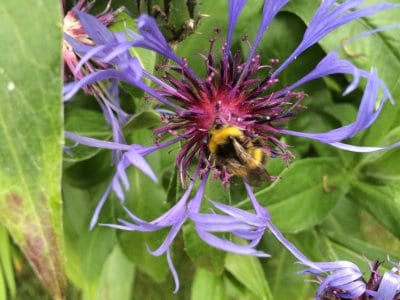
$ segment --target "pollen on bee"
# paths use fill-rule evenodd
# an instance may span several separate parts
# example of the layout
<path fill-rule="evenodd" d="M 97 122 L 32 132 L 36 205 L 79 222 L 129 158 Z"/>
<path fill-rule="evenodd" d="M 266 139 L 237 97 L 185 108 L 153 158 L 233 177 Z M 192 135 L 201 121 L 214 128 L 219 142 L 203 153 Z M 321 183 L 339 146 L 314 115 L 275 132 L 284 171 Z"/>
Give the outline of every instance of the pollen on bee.
<path fill-rule="evenodd" d="M 219 129 L 215 129 L 215 128 L 210 131 L 210 137 L 208 145 L 209 151 L 214 154 L 218 151 L 218 146 L 225 144 L 229 141 L 229 137 L 241 137 L 243 136 L 243 132 L 238 128 L 233 126 L 227 126 Z"/>

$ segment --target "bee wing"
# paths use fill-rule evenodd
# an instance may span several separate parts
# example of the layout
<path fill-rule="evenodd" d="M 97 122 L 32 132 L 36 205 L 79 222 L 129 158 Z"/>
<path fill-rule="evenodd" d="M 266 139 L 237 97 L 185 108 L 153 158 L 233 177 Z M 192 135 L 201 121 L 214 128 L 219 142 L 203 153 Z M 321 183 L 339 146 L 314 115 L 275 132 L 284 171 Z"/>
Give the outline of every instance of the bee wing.
<path fill-rule="evenodd" d="M 224 162 L 226 168 L 231 174 L 243 177 L 247 177 L 248 173 L 248 168 L 235 159 L 225 159 Z"/>
<path fill-rule="evenodd" d="M 236 154 L 239 160 L 242 164 L 248 165 L 248 163 L 253 161 L 253 160 L 252 156 L 248 153 L 247 153 L 245 148 L 234 138 L 232 138 L 232 143 L 234 147 Z"/>

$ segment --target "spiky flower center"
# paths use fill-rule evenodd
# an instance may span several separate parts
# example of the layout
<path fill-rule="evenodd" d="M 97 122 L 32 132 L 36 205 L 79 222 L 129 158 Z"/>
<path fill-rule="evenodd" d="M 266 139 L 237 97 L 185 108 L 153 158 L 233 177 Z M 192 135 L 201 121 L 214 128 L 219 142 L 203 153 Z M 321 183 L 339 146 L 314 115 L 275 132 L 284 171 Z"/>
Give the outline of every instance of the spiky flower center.
<path fill-rule="evenodd" d="M 285 90 L 271 91 L 273 86 L 278 82 L 278 78 L 271 78 L 273 66 L 279 61 L 274 59 L 270 61 L 270 65 L 261 65 L 261 55 L 257 55 L 245 63 L 241 63 L 239 54 L 231 55 L 225 44 L 222 48 L 222 58 L 215 64 L 215 54 L 210 51 L 207 56 L 202 56 L 205 62 L 207 77 L 198 79 L 186 66 L 170 66 L 163 78 L 173 89 L 162 88 L 158 91 L 165 97 L 181 106 L 183 110 L 173 114 L 163 114 L 164 125 L 154 131 L 155 134 L 161 136 L 168 133 L 179 137 L 185 142 L 176 161 L 182 179 L 186 178 L 189 168 L 196 157 L 201 170 L 213 170 L 225 183 L 232 174 L 219 164 L 215 164 L 215 159 L 207 146 L 210 131 L 214 128 L 224 126 L 233 126 L 241 130 L 246 137 L 259 139 L 263 141 L 262 146 L 271 157 L 278 157 L 287 161 L 291 158 L 291 154 L 283 143 L 276 137 L 280 130 L 280 125 L 292 118 L 297 110 L 301 107 L 300 103 L 304 97 L 304 93 Z"/>

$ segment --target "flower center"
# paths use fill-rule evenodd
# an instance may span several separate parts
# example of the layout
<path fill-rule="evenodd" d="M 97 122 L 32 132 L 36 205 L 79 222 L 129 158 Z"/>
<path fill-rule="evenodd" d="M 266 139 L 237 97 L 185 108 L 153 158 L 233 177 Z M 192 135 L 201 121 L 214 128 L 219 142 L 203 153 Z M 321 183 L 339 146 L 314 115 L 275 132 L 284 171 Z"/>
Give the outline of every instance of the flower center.
<path fill-rule="evenodd" d="M 187 67 L 174 66 L 165 72 L 164 80 L 172 89 L 162 88 L 158 91 L 170 100 L 179 104 L 183 110 L 175 114 L 163 115 L 164 125 L 154 131 L 156 135 L 172 134 L 183 139 L 184 145 L 177 159 L 177 164 L 182 178 L 186 177 L 193 160 L 196 156 L 200 169 L 207 170 L 211 169 L 225 183 L 233 175 L 249 178 L 249 173 L 253 173 L 264 178 L 272 178 L 265 172 L 260 172 L 261 168 L 265 170 L 263 164 L 266 160 L 265 157 L 279 157 L 288 161 L 292 156 L 284 144 L 279 141 L 276 137 L 280 130 L 279 124 L 288 121 L 301 106 L 300 102 L 305 97 L 303 92 L 296 93 L 286 90 L 271 92 L 271 88 L 279 80 L 271 77 L 273 67 L 279 60 L 270 60 L 271 65 L 261 65 L 261 55 L 257 55 L 245 63 L 241 63 L 239 54 L 232 55 L 226 50 L 226 43 L 222 48 L 222 57 L 216 64 L 214 55 L 210 52 L 207 56 L 202 56 L 205 62 L 207 75 L 204 79 L 195 78 Z M 216 130 L 226 130 L 219 136 L 224 136 L 220 144 L 224 146 L 221 152 L 226 152 L 230 149 L 229 159 L 223 158 L 216 152 L 210 151 L 209 144 L 212 132 Z"/>

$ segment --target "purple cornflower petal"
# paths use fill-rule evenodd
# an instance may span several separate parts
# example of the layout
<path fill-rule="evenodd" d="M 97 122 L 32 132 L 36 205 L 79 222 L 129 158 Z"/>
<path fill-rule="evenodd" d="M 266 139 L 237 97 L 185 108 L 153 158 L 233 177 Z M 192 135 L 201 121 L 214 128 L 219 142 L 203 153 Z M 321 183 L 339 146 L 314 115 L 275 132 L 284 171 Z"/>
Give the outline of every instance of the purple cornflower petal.
<path fill-rule="evenodd" d="M 289 1 L 290 0 L 265 0 L 263 10 L 261 23 L 254 42 L 253 43 L 250 53 L 247 59 L 246 68 L 247 68 L 250 63 L 250 60 L 253 58 L 259 44 L 262 38 L 264 33 L 272 21 L 278 13 Z"/>
<path fill-rule="evenodd" d="M 116 43 L 117 41 L 114 35 L 96 18 L 88 14 L 82 12 L 78 9 L 74 9 L 74 11 L 78 17 L 85 31 L 97 45 L 104 45 Z"/>
<path fill-rule="evenodd" d="M 369 127 L 376 119 L 379 115 L 383 106 L 384 101 L 381 101 L 379 108 L 375 111 L 375 105 L 378 97 L 380 81 L 377 78 L 375 70 L 372 70 L 371 74 L 363 95 L 358 112 L 356 121 L 348 125 L 323 133 L 307 133 L 288 130 L 281 130 L 282 133 L 297 136 L 304 137 L 334 146 L 343 140 L 352 137 L 359 132 Z"/>
<path fill-rule="evenodd" d="M 167 42 L 162 34 L 159 29 L 153 17 L 149 17 L 148 15 L 141 15 L 137 21 L 137 27 L 141 35 L 139 35 L 127 29 L 127 31 L 131 36 L 134 40 L 133 45 L 139 47 L 145 48 L 156 52 L 162 55 L 171 59 L 180 65 L 183 64 L 182 60 L 171 50 Z"/>
<path fill-rule="evenodd" d="M 270 257 L 270 255 L 261 251 L 256 250 L 248 245 L 240 245 L 223 238 L 220 238 L 200 228 L 196 227 L 196 231 L 201 239 L 208 244 L 213 247 L 221 250 L 238 254 L 253 256 L 262 257 Z"/>
<path fill-rule="evenodd" d="M 128 150 L 132 147 L 131 146 L 124 144 L 120 144 L 118 143 L 101 140 L 96 139 L 83 136 L 71 132 L 65 131 L 64 133 L 65 137 L 78 143 L 92 147 L 114 150 Z"/>
<path fill-rule="evenodd" d="M 167 261 L 175 282 L 175 293 L 179 288 L 179 279 L 178 277 L 170 255 L 170 246 L 176 236 L 184 223 L 185 223 L 189 216 L 189 211 L 187 208 L 187 202 L 192 191 L 196 178 L 193 178 L 188 188 L 180 200 L 167 212 L 163 215 L 152 221 L 148 222 L 141 219 L 125 208 L 129 216 L 135 223 L 130 223 L 123 220 L 118 221 L 123 225 L 115 224 L 102 224 L 102 225 L 122 230 L 147 232 L 156 231 L 166 227 L 172 227 L 161 245 L 156 250 L 152 251 L 147 247 L 148 252 L 152 255 L 159 256 L 165 253 L 167 254 Z M 203 197 L 205 186 L 209 175 L 204 176 L 198 189 L 194 197 L 190 201 L 190 206 L 195 210 L 199 208 Z"/>
<path fill-rule="evenodd" d="M 168 141 L 156 146 L 145 147 L 140 145 L 128 145 L 105 141 L 95 139 L 78 135 L 70 132 L 65 132 L 65 137 L 70 139 L 78 143 L 92 147 L 122 151 L 123 151 L 121 158 L 116 167 L 116 172 L 110 184 L 103 195 L 96 208 L 90 223 L 91 230 L 95 225 L 98 219 L 101 209 L 104 204 L 106 199 L 111 191 L 112 189 L 114 191 L 120 200 L 124 201 L 124 195 L 121 183 L 124 185 L 125 189 L 129 189 L 129 181 L 126 174 L 126 170 L 129 166 L 133 165 L 140 170 L 154 181 L 157 182 L 157 177 L 149 165 L 143 157 L 153 152 L 177 142 L 177 139 L 175 139 Z"/>
<path fill-rule="evenodd" d="M 394 297 L 400 293 L 400 272 L 399 265 L 392 262 L 391 262 L 394 266 L 391 270 L 391 271 L 385 273 L 382 278 L 380 282 L 379 287 L 375 296 L 375 300 L 392 300 L 396 298 Z"/>
<path fill-rule="evenodd" d="M 229 0 L 228 3 L 228 17 L 229 15 L 228 26 L 227 38 L 226 40 L 227 48 L 228 50 L 231 45 L 232 39 L 233 34 L 236 24 L 244 5 L 245 5 L 246 1 L 247 0 Z"/>
<path fill-rule="evenodd" d="M 189 205 L 190 219 L 194 222 L 196 231 L 201 239 L 211 246 L 222 250 L 240 254 L 264 257 L 268 257 L 269 255 L 254 248 L 259 242 L 263 235 L 269 220 L 269 215 L 267 211 L 257 203 L 255 203 L 255 214 L 247 211 L 217 202 L 210 201 L 214 207 L 227 215 L 221 215 L 214 213 L 211 214 L 201 213 Z M 213 233 L 228 233 L 240 238 L 247 240 L 249 244 L 238 244 L 219 236 Z"/>
<path fill-rule="evenodd" d="M 364 2 L 363 0 L 347 0 L 342 3 L 338 4 L 336 0 L 324 0 L 314 15 L 307 28 L 302 41 L 289 57 L 281 65 L 277 70 L 273 72 L 272 77 L 275 77 L 303 52 L 310 47 L 319 41 L 328 34 L 334 30 L 354 20 L 375 14 L 381 11 L 398 7 L 400 6 L 399 4 L 381 3 L 363 8 L 353 9 Z"/>
<path fill-rule="evenodd" d="M 177 293 L 179 289 L 180 285 L 179 278 L 176 270 L 173 263 L 170 252 L 170 249 L 168 249 L 166 254 L 167 258 L 167 262 L 170 270 L 173 276 L 173 277 L 175 284 L 175 288 L 173 292 L 173 293 Z"/>
<path fill-rule="evenodd" d="M 344 59 L 339 58 L 336 52 L 330 52 L 323 58 L 313 70 L 293 84 L 289 86 L 286 90 L 293 90 L 302 85 L 313 80 L 327 76 L 335 74 L 351 74 L 353 77 L 353 81 L 346 90 L 345 94 L 346 94 L 354 90 L 358 85 L 360 77 L 360 70 L 349 61 Z"/>
<path fill-rule="evenodd" d="M 312 267 L 299 272 L 303 274 L 314 274 L 321 282 L 316 294 L 316 299 L 322 299 L 328 295 L 336 295 L 345 299 L 352 299 L 360 296 L 366 292 L 366 285 L 363 280 L 361 271 L 355 264 L 347 261 L 338 261 L 334 262 L 316 262 L 312 263 L 318 268 Z"/>
<path fill-rule="evenodd" d="M 140 21 L 141 27 L 141 32 L 145 38 L 140 38 L 138 41 L 132 42 L 125 41 L 122 34 L 117 33 L 113 34 L 102 24 L 94 17 L 82 12 L 77 13 L 86 31 L 86 26 L 92 28 L 86 32 L 96 42 L 96 46 L 90 47 L 78 42 L 71 42 L 80 52 L 83 57 L 81 61 L 77 66 L 77 70 L 92 57 L 101 61 L 107 59 L 107 62 L 112 64 L 118 68 L 118 70 L 114 69 L 101 70 L 97 72 L 89 74 L 80 80 L 71 84 L 64 85 L 64 96 L 65 100 L 69 99 L 81 88 L 91 83 L 107 79 L 116 79 L 124 81 L 141 89 L 161 102 L 176 109 L 180 108 L 166 99 L 145 84 L 141 79 L 143 74 L 143 70 L 137 58 L 129 56 L 129 48 L 124 45 L 131 46 L 138 43 L 143 46 L 143 41 L 147 41 L 151 45 L 157 45 L 153 43 L 158 39 L 161 34 L 157 28 L 154 20 L 149 21 L 150 17 L 145 18 Z M 164 38 L 157 46 L 169 47 Z M 67 39 L 72 40 L 72 38 Z"/>
<path fill-rule="evenodd" d="M 332 143 L 331 145 L 337 148 L 349 151 L 361 153 L 367 153 L 393 149 L 399 147 L 400 147 L 400 142 L 398 142 L 387 146 L 377 147 L 358 146 L 350 145 L 342 143 Z"/>
<path fill-rule="evenodd" d="M 127 69 L 123 72 L 118 70 L 110 69 L 98 71 L 90 74 L 84 77 L 80 80 L 76 82 L 70 83 L 64 86 L 63 92 L 64 94 L 64 98 L 68 100 L 74 96 L 81 88 L 91 83 L 108 79 L 116 79 L 123 80 L 134 85 L 138 85 L 138 81 L 140 80 L 142 73 L 142 69 L 137 59 L 133 58 L 130 64 L 129 72 L 128 74 Z"/>
<path fill-rule="evenodd" d="M 81 42 L 77 40 L 71 36 L 67 33 L 64 33 L 64 40 L 68 42 L 78 54 L 84 54 L 88 52 L 93 50 L 95 48 L 93 45 L 89 45 Z M 97 53 L 100 49 L 104 49 L 105 47 L 103 44 L 102 48 L 98 47 L 99 49 L 96 50 Z M 81 60 L 78 65 L 82 65 Z M 103 55 L 99 55 L 100 58 Z M 80 69 L 80 67 L 78 68 L 77 66 L 77 69 Z"/>
<path fill-rule="evenodd" d="M 376 74 L 372 72 L 370 73 L 360 69 L 355 66 L 349 61 L 338 57 L 337 53 L 334 51 L 327 54 L 312 71 L 302 78 L 282 91 L 283 92 L 293 90 L 302 85 L 313 80 L 327 76 L 335 74 L 349 74 L 353 76 L 353 80 L 343 93 L 344 96 L 355 90 L 358 86 L 360 78 L 361 77 L 365 78 L 369 80 L 375 80 L 380 88 L 383 92 L 383 97 L 382 101 L 384 102 L 387 98 L 394 104 L 393 98 L 390 92 L 385 85 Z"/>

